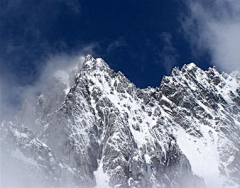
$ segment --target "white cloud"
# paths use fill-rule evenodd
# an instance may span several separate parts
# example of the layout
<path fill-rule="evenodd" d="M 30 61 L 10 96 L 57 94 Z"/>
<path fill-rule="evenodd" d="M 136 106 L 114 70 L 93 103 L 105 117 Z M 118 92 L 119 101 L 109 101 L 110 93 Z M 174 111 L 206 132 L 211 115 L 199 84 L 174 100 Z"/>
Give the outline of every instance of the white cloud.
<path fill-rule="evenodd" d="M 58 100 L 54 100 L 68 90 L 74 83 L 74 77 L 76 72 L 79 67 L 77 67 L 77 61 L 79 65 L 81 62 L 79 58 L 88 54 L 94 54 L 93 49 L 97 47 L 96 43 L 83 48 L 79 51 L 73 52 L 69 54 L 64 53 L 50 54 L 48 56 L 44 61 L 43 66 L 38 68 L 40 69 L 39 77 L 33 84 L 29 85 L 21 85 L 15 77 L 10 71 L 4 75 L 8 77 L 0 76 L 0 120 L 6 120 L 13 119 L 13 117 L 22 107 L 23 102 L 27 99 L 26 106 L 24 106 L 28 109 L 23 110 L 25 114 L 24 116 L 27 121 L 26 124 L 30 124 L 34 117 L 31 120 L 32 114 L 31 114 L 33 106 L 35 106 L 37 97 L 41 94 L 48 96 L 49 100 L 54 103 Z"/>
<path fill-rule="evenodd" d="M 239 54 L 240 46 L 240 1 L 236 0 L 222 0 L 204 1 L 206 0 L 199 1 L 189 0 L 184 2 L 189 10 L 188 14 L 183 13 L 181 21 L 183 31 L 185 35 L 192 45 L 193 54 L 195 55 L 207 52 L 210 54 L 212 61 L 211 63 L 218 66 L 221 70 L 229 72 L 235 70 L 240 70 L 240 52 Z"/>
<path fill-rule="evenodd" d="M 121 47 L 126 46 L 126 44 L 125 40 L 121 37 L 119 38 L 108 45 L 107 50 L 107 52 L 110 52 L 116 49 Z"/>
<path fill-rule="evenodd" d="M 164 33 L 161 33 L 160 37 L 164 44 L 164 46 L 162 50 L 159 54 L 161 61 L 164 67 L 168 74 L 169 73 L 172 69 L 177 63 L 177 61 L 179 57 L 178 53 L 175 47 L 174 46 L 172 39 L 172 35 L 171 34 L 167 32 L 162 32 Z"/>
<path fill-rule="evenodd" d="M 0 76 L 0 84 L 1 88 L 0 93 L 0 120 L 14 120 L 14 116 L 17 112 L 21 114 L 17 119 L 20 126 L 23 122 L 25 126 L 29 128 L 37 134 L 39 129 L 43 127 L 34 126 L 36 122 L 36 113 L 35 109 L 40 102 L 43 107 L 44 105 L 44 110 L 36 111 L 42 113 L 39 115 L 46 113 L 53 112 L 60 106 L 61 106 L 68 89 L 75 84 L 75 78 L 76 72 L 80 69 L 84 59 L 83 57 L 89 53 L 94 54 L 93 49 L 98 46 L 94 44 L 85 47 L 79 51 L 68 54 L 64 53 L 50 54 L 48 56 L 44 61 L 44 66 L 42 66 L 39 78 L 31 85 L 21 85 L 16 81 L 13 73 L 9 72 L 8 77 L 4 77 Z M 47 182 L 45 182 L 45 174 L 41 172 L 34 165 L 30 167 L 29 162 L 32 163 L 31 159 L 25 157 L 17 150 L 11 151 L 12 157 L 9 157 L 9 153 L 5 151 L 11 147 L 13 147 L 8 139 L 6 144 L 1 145 L 0 158 L 1 163 L 0 168 L 0 179 L 4 180 L 0 182 L 0 187 L 11 188 L 37 188 L 50 187 Z M 71 181 L 67 181 L 64 188 L 70 188 Z M 17 102 L 13 102 L 15 98 L 17 98 Z M 19 112 L 21 108 L 23 109 Z"/>
<path fill-rule="evenodd" d="M 60 0 L 63 1 L 65 4 L 66 2 L 66 4 L 73 12 L 77 14 L 81 13 L 81 5 L 78 0 Z"/>

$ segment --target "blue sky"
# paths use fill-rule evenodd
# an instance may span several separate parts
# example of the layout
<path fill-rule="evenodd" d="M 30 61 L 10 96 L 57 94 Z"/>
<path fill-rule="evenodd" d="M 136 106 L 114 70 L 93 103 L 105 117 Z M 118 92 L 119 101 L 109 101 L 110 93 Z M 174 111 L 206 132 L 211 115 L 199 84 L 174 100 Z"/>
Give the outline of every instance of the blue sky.
<path fill-rule="evenodd" d="M 0 96 L 10 96 L 10 98 L 2 97 L 2 100 L 18 101 L 18 92 L 13 94 L 12 90 L 17 87 L 23 87 L 35 84 L 44 68 L 48 59 L 59 54 L 65 54 L 69 56 L 92 53 L 96 57 L 101 57 L 116 71 L 120 70 L 133 82 L 139 87 L 159 86 L 163 75 L 169 75 L 174 66 L 181 66 L 186 63 L 194 62 L 201 68 L 206 69 L 210 66 L 215 65 L 221 70 L 230 72 L 239 68 L 240 56 L 238 52 L 240 48 L 240 1 L 234 0 L 125 0 L 118 1 L 114 0 L 0 0 L 0 7 L 0 59 L 1 75 L 0 79 L 2 87 Z M 54 63 L 58 66 L 58 62 Z"/>
<path fill-rule="evenodd" d="M 0 35 L 2 40 L 1 49 L 3 55 L 2 66 L 4 71 L 13 73 L 15 77 L 19 79 L 20 84 L 26 84 L 34 82 L 38 75 L 39 69 L 44 63 L 44 60 L 47 56 L 62 52 L 68 53 L 76 52 L 91 44 L 95 56 L 99 56 L 103 58 L 116 70 L 120 70 L 126 74 L 138 87 L 155 86 L 159 85 L 163 75 L 169 74 L 173 65 L 180 66 L 184 63 L 194 61 L 202 67 L 207 67 L 207 58 L 203 57 L 193 57 L 188 42 L 184 39 L 179 21 L 181 12 L 186 10 L 184 4 L 175 0 L 153 0 L 149 1 L 143 0 L 124 0 L 120 1 L 110 0 L 87 0 L 83 1 L 73 0 L 40 0 L 12 0 L 3 2 L 1 17 L 1 31 Z M 172 62 L 164 62 L 164 56 L 174 55 Z"/>

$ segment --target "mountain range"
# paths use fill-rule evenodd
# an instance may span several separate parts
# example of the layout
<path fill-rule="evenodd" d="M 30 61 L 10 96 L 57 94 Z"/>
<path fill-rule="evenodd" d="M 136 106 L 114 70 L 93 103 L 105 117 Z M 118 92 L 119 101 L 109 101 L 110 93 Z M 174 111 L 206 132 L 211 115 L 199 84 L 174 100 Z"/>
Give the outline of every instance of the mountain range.
<path fill-rule="evenodd" d="M 102 58 L 95 59 L 89 55 L 77 62 L 76 66 L 69 75 L 59 74 L 54 82 L 46 85 L 45 89 L 32 99 L 26 99 L 21 110 L 12 121 L 3 121 L 0 128 L 1 134 L 1 184 L 3 188 L 123 188 L 240 188 L 240 73 L 221 73 L 214 67 L 204 71 L 192 63 L 185 65 L 180 69 L 174 68 L 170 76 L 165 76 L 159 87 L 141 89 L 137 87 L 120 72 L 114 72 Z"/>

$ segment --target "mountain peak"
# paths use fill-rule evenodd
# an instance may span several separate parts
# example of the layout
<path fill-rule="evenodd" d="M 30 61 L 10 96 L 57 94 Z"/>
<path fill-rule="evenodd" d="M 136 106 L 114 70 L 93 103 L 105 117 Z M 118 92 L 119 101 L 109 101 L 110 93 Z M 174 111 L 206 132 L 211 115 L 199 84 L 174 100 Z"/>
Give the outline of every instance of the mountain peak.
<path fill-rule="evenodd" d="M 185 67 L 190 70 L 196 68 L 197 67 L 195 63 L 191 62 L 192 63 L 186 64 L 182 67 Z"/>
<path fill-rule="evenodd" d="M 96 58 L 96 59 L 91 55 L 87 55 L 84 60 L 83 62 L 83 66 L 82 66 L 84 70 L 105 70 L 109 69 L 109 67 L 107 63 L 101 58 Z"/>
<path fill-rule="evenodd" d="M 199 69 L 201 68 L 197 67 L 197 65 L 196 64 L 192 62 L 193 63 L 185 64 L 184 64 L 181 70 L 183 72 L 194 72 Z"/>

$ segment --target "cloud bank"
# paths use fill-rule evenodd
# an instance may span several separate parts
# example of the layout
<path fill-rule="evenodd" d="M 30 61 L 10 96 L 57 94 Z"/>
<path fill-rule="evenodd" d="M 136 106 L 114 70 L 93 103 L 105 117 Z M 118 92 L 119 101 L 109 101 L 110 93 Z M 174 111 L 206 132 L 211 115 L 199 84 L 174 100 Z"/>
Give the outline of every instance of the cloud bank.
<path fill-rule="evenodd" d="M 240 1 L 236 0 L 216 0 L 210 1 L 206 0 L 196 1 L 192 0 L 183 1 L 186 5 L 188 10 L 187 13 L 181 13 L 181 17 L 180 22 L 182 26 L 182 30 L 186 38 L 190 43 L 192 47 L 192 51 L 194 55 L 200 54 L 204 54 L 206 52 L 210 54 L 213 65 L 217 65 L 218 67 L 224 71 L 230 72 L 234 70 L 240 70 L 240 52 L 239 54 L 240 46 Z"/>

